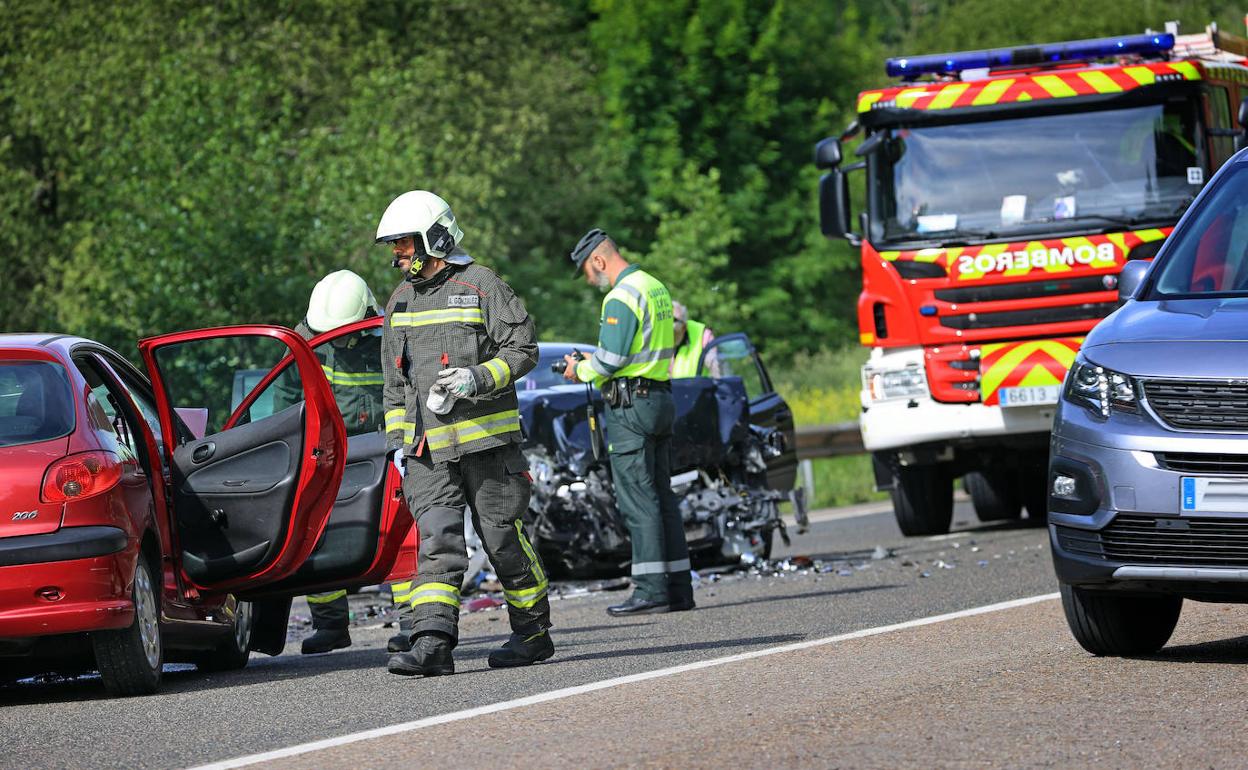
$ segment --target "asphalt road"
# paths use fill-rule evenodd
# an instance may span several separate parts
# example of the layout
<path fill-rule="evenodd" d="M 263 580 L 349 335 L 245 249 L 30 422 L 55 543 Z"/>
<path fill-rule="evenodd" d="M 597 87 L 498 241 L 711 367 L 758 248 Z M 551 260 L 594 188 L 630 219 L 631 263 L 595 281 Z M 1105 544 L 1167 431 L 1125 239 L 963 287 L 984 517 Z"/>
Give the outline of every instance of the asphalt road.
<path fill-rule="evenodd" d="M 384 642 L 393 631 L 378 625 L 354 629 L 355 646 L 329 655 L 302 657 L 293 642 L 280 657 L 255 656 L 243 672 L 203 675 L 191 669 L 167 671 L 165 689 L 155 697 L 109 699 L 96 679 L 23 684 L 0 691 L 0 767 L 164 767 L 193 766 L 617 677 L 1054 591 L 1045 537 L 1041 530 L 1016 527 L 969 528 L 976 522 L 964 503 L 956 518 L 962 533 L 936 540 L 902 538 L 889 513 L 829 516 L 778 555 L 803 555 L 822 562 L 823 573 L 813 567 L 769 577 L 751 574 L 704 576 L 697 590 L 698 611 L 623 620 L 609 618 L 603 610 L 622 593 L 589 594 L 553 602 L 555 659 L 529 669 L 494 671 L 485 666 L 487 652 L 507 638 L 506 617 L 501 610 L 464 615 L 455 676 L 428 680 L 395 677 L 385 671 Z M 838 696 L 839 688 L 830 680 L 825 691 L 803 693 L 800 700 L 817 704 Z"/>

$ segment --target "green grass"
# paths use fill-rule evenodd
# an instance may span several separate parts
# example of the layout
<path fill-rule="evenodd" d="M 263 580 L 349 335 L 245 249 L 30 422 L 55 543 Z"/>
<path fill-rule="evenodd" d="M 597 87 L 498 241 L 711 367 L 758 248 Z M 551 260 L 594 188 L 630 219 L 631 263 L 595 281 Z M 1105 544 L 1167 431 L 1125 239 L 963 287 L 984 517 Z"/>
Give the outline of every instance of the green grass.
<path fill-rule="evenodd" d="M 867 358 L 868 350 L 857 346 L 848 346 L 794 359 L 791 365 L 771 373 L 777 389 L 792 409 L 798 426 L 857 421 L 860 410 L 860 368 Z M 807 501 L 811 509 L 840 506 L 886 499 L 888 494 L 876 492 L 869 455 L 852 456 L 812 460 L 813 492 Z M 805 484 L 799 473 L 799 484 Z"/>

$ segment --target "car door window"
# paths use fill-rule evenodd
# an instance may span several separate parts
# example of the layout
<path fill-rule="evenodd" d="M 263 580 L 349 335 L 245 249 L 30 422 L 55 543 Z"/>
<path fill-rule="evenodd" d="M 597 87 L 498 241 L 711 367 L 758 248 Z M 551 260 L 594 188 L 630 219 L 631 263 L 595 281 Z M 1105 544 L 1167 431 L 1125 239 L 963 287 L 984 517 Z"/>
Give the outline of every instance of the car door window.
<path fill-rule="evenodd" d="M 323 373 L 330 386 L 348 437 L 380 431 L 384 426 L 383 378 L 381 362 L 381 328 L 367 328 L 346 333 L 320 343 L 313 349 Z M 264 382 L 266 373 L 248 369 L 234 372 L 234 411 L 245 404 L 244 411 L 238 415 L 237 424 L 255 422 L 303 400 L 303 387 L 296 367 L 287 364 L 276 377 Z M 262 389 L 257 393 L 251 393 L 258 385 Z"/>
<path fill-rule="evenodd" d="M 716 369 L 715 376 L 724 377 L 738 377 L 742 380 L 748 398 L 753 401 L 771 392 L 771 386 L 752 346 L 744 336 L 732 335 L 715 339 L 704 353 L 700 369 L 701 374 L 706 375 L 711 374 L 710 366 L 713 361 Z"/>
<path fill-rule="evenodd" d="M 116 442 L 119 454 L 125 459 L 137 459 L 141 451 L 142 439 L 138 426 L 132 423 L 122 407 L 121 399 L 126 398 L 124 392 L 112 382 L 97 360 L 92 355 L 74 357 L 75 364 L 83 376 L 89 388 L 87 402 L 88 412 L 97 431 L 104 433 L 109 440 Z"/>

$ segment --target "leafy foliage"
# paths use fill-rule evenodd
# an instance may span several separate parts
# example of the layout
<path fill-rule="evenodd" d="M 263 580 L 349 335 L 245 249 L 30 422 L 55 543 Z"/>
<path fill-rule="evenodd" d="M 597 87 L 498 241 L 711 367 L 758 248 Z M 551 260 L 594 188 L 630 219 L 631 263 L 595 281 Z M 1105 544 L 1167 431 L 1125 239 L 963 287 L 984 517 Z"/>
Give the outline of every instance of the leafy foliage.
<path fill-rule="evenodd" d="M 373 227 L 386 204 L 405 189 L 432 188 L 452 202 L 467 234 L 465 248 L 516 285 L 546 339 L 592 339 L 600 297 L 568 276 L 567 250 L 588 227 L 603 226 L 717 331 L 748 330 L 774 362 L 853 341 L 859 259 L 847 245 L 818 235 L 812 145 L 847 124 L 858 89 L 883 84 L 883 56 L 1133 32 L 1178 17 L 1191 32 L 1213 19 L 1239 33 L 1237 5 L 1213 0 L 1094 2 L 1087 0 L 678 0 L 222 0 L 200 4 L 161 0 L 0 2 L 0 249 L 4 250 L 0 321 L 4 328 L 82 333 L 133 354 L 135 338 L 178 329 L 245 322 L 297 323 L 316 279 L 344 266 L 363 274 L 383 300 L 396 279 L 384 248 L 372 245 Z"/>

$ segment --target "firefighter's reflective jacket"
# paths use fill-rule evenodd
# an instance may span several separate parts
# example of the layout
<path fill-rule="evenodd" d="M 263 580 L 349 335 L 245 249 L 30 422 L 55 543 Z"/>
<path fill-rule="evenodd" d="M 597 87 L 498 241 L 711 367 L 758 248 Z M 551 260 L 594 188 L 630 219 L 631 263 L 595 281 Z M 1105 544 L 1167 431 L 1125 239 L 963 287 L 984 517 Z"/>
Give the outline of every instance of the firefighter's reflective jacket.
<path fill-rule="evenodd" d="M 381 339 L 374 329 L 365 329 L 319 345 L 314 352 L 330 385 L 349 436 L 375 431 L 383 425 L 383 385 Z M 302 400 L 304 395 L 296 377 L 284 376 L 277 380 L 275 388 L 275 407 L 279 409 Z M 304 321 L 294 328 L 306 341 L 317 335 Z"/>
<path fill-rule="evenodd" d="M 398 286 L 387 303 L 382 348 L 384 378 L 385 424 L 389 448 L 405 447 L 409 455 L 430 452 L 435 462 L 454 460 L 466 454 L 522 441 L 514 380 L 531 370 L 539 359 L 533 322 L 512 289 L 492 271 L 474 263 L 470 256 L 459 251 L 447 258 L 448 265 L 431 278 L 409 277 Z M 448 414 L 438 415 L 427 409 L 426 400 L 440 370 L 460 366 L 471 370 L 476 386 L 475 396 L 456 400 Z"/>

